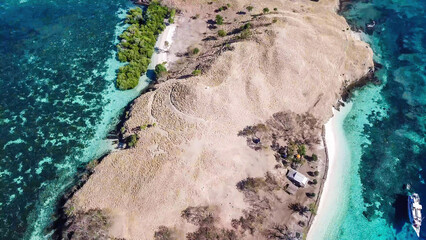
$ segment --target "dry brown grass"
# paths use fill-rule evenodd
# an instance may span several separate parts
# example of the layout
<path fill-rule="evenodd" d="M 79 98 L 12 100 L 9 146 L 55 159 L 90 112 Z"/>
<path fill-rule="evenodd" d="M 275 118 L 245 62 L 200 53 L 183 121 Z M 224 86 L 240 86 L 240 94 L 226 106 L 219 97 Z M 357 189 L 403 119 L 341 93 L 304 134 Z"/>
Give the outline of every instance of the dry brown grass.
<path fill-rule="evenodd" d="M 176 36 L 169 53 L 175 57 L 170 70 L 178 79 L 171 79 L 156 86 L 156 90 L 145 94 L 135 101 L 125 125 L 126 137 L 135 133 L 137 127 L 147 123 L 158 123 L 153 127 L 138 132 L 140 139 L 135 148 L 113 153 L 106 157 L 97 167 L 87 183 L 73 196 L 72 203 L 77 211 L 89 211 L 94 208 L 108 210 L 112 216 L 108 234 L 113 237 L 132 239 L 152 239 L 161 226 L 176 230 L 177 239 L 182 239 L 189 235 L 197 237 L 213 234 L 229 237 L 232 222 L 236 227 L 235 232 L 245 239 L 258 239 L 267 238 L 266 232 L 278 222 L 285 224 L 289 229 L 302 230 L 297 223 L 307 219 L 290 212 L 287 206 L 291 201 L 306 201 L 305 191 L 300 191 L 293 197 L 282 191 L 266 191 L 262 188 L 256 193 L 251 192 L 249 196 L 235 187 L 237 183 L 246 178 L 263 178 L 266 172 L 271 171 L 281 180 L 285 174 L 283 168 L 273 169 L 277 164 L 273 150 L 266 146 L 258 151 L 248 148 L 246 138 L 238 136 L 238 132 L 246 127 L 262 123 L 279 132 L 283 137 L 309 139 L 315 151 L 321 151 L 315 140 L 319 134 L 318 128 L 332 115 L 331 106 L 337 102 L 344 85 L 360 78 L 373 66 L 371 49 L 351 32 L 345 20 L 334 12 L 338 1 L 284 1 L 272 0 L 256 2 L 252 13 L 257 14 L 265 7 L 278 7 L 278 11 L 255 17 L 236 14 L 249 4 L 248 0 L 228 1 L 216 1 L 212 4 L 199 0 L 166 0 L 181 9 Z M 229 2 L 231 8 L 220 13 L 225 19 L 224 30 L 229 32 L 248 21 L 253 23 L 252 35 L 244 41 L 226 42 L 233 39 L 232 35 L 214 41 L 202 41 L 203 38 L 217 34 L 217 29 L 209 30 L 207 21 L 215 18 L 214 10 Z M 215 206 L 213 230 L 201 227 L 181 217 L 181 212 L 191 206 Z M 305 164 L 299 171 L 321 171 L 325 163 L 321 159 L 317 165 Z M 186 56 L 187 49 L 199 45 L 201 54 Z M 203 69 L 202 75 L 179 78 L 191 73 L 195 69 Z M 285 132 L 290 125 L 297 131 L 291 136 Z M 310 191 L 317 191 L 318 186 L 309 186 Z M 197 13 L 199 18 L 192 19 Z"/>

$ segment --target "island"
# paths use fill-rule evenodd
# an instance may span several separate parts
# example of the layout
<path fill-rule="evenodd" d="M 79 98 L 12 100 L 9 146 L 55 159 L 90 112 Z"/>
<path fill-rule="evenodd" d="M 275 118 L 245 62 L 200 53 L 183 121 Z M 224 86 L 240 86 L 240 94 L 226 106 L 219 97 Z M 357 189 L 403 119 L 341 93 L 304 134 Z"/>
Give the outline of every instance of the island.
<path fill-rule="evenodd" d="M 340 100 L 349 90 L 370 76 L 374 67 L 372 50 L 349 26 L 345 19 L 337 13 L 339 0 L 303 1 L 249 1 L 245 0 L 223 1 L 163 0 L 161 18 L 165 19 L 171 12 L 167 9 L 174 9 L 174 18 L 158 38 L 153 61 L 159 76 L 154 85 L 131 104 L 120 132 L 125 149 L 112 152 L 90 168 L 91 175 L 67 200 L 63 207 L 65 224 L 55 233 L 62 238 L 118 239 L 302 239 L 306 236 L 321 198 L 321 191 L 329 169 L 323 126 L 333 116 L 332 107 L 338 107 Z"/>

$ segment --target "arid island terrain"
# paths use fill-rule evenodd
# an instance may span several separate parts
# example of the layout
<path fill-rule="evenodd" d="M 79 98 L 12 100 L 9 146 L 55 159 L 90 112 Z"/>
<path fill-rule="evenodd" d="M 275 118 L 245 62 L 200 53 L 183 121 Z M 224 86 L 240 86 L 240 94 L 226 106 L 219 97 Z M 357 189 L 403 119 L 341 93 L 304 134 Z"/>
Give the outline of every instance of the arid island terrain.
<path fill-rule="evenodd" d="M 332 115 L 332 109 L 349 87 L 368 75 L 373 69 L 372 50 L 352 31 L 343 17 L 336 14 L 340 3 L 336 0 L 268 0 L 264 1 L 232 0 L 227 1 L 165 0 L 160 3 L 177 10 L 175 27 L 172 38 L 160 36 L 159 50 L 166 54 L 168 73 L 160 78 L 150 91 L 143 94 L 132 103 L 122 130 L 123 140 L 133 136 L 138 141 L 127 148 L 110 153 L 93 169 L 93 173 L 87 181 L 64 206 L 68 219 L 60 235 L 66 239 L 172 239 L 302 239 L 307 232 L 314 215 L 327 169 L 327 161 L 322 135 L 322 127 Z M 309 180 L 303 187 L 286 175 L 291 168 Z"/>

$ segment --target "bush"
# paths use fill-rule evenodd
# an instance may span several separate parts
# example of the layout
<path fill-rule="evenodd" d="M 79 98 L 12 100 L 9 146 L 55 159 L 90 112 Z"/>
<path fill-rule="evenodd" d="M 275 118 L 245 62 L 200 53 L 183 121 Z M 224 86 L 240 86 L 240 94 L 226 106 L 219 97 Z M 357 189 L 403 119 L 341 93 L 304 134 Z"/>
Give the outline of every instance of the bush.
<path fill-rule="evenodd" d="M 316 154 L 312 154 L 312 158 L 311 156 L 312 161 L 317 161 L 318 159 L 317 155 Z"/>
<path fill-rule="evenodd" d="M 221 37 L 225 37 L 227 33 L 223 30 L 219 30 L 218 33 L 219 36 Z"/>
<path fill-rule="evenodd" d="M 318 183 L 317 179 L 313 179 L 312 182 L 313 185 L 316 185 Z"/>
<path fill-rule="evenodd" d="M 192 74 L 194 76 L 200 75 L 201 74 L 201 70 L 196 69 L 196 70 L 193 71 Z"/>
<path fill-rule="evenodd" d="M 264 14 L 269 12 L 270 11 L 269 8 L 263 8 L 263 12 Z"/>
<path fill-rule="evenodd" d="M 248 178 L 237 183 L 237 188 L 242 191 L 247 190 L 247 191 L 258 192 L 259 189 L 267 185 L 264 179 L 259 177 L 255 178 L 249 177 Z"/>
<path fill-rule="evenodd" d="M 154 73 L 155 71 L 156 77 L 157 79 L 163 77 L 167 76 L 167 72 L 168 73 L 166 68 L 164 64 L 157 64 L 155 67 Z"/>
<path fill-rule="evenodd" d="M 223 23 L 223 17 L 220 15 L 216 15 L 216 24 L 218 25 L 222 25 Z"/>
<path fill-rule="evenodd" d="M 316 194 L 314 193 L 306 193 L 306 195 L 307 197 L 312 198 L 316 196 Z"/>
<path fill-rule="evenodd" d="M 251 31 L 248 29 L 243 30 L 240 34 L 239 39 L 246 39 L 250 37 L 251 35 Z"/>
<path fill-rule="evenodd" d="M 252 6 L 248 6 L 246 7 L 247 11 L 251 12 L 252 11 L 254 7 Z"/>
<path fill-rule="evenodd" d="M 169 11 L 167 7 L 161 5 L 157 2 L 151 2 L 144 13 L 139 7 L 130 10 L 127 16 L 126 23 L 131 24 L 119 37 L 121 41 L 118 45 L 118 59 L 122 62 L 130 62 L 119 69 L 117 77 L 117 87 L 122 90 L 131 89 L 137 86 L 141 75 L 145 73 L 150 63 L 157 37 L 165 28 L 164 20 L 168 15 L 170 20 L 171 16 L 175 14 L 174 10 Z"/>
<path fill-rule="evenodd" d="M 279 9 L 275 8 L 272 10 L 276 11 Z"/>
<path fill-rule="evenodd" d="M 318 214 L 317 213 L 317 205 L 316 207 L 315 203 L 311 203 L 310 205 L 309 203 L 309 211 L 314 215 Z"/>
<path fill-rule="evenodd" d="M 175 18 L 176 11 L 175 9 L 171 9 L 169 13 L 169 18 L 168 22 L 171 24 L 175 23 L 174 22 L 174 18 Z"/>
<path fill-rule="evenodd" d="M 99 161 L 95 159 L 95 160 L 90 161 L 87 165 L 86 168 L 87 170 L 92 171 L 93 171 L 95 167 L 99 164 Z"/>
<path fill-rule="evenodd" d="M 200 49 L 198 48 L 194 48 L 190 51 L 192 55 L 197 55 L 200 51 Z"/>
<path fill-rule="evenodd" d="M 252 27 L 250 23 L 245 23 L 242 28 L 243 30 L 248 29 L 250 29 Z"/>
<path fill-rule="evenodd" d="M 136 145 L 138 141 L 138 137 L 137 134 L 134 134 L 130 136 L 127 139 L 127 146 L 130 148 L 134 148 Z"/>
<path fill-rule="evenodd" d="M 298 148 L 297 152 L 302 156 L 306 155 L 306 146 L 303 144 L 302 144 L 298 146 Z"/>
<path fill-rule="evenodd" d="M 273 18 L 272 23 L 275 23 L 279 20 L 277 18 Z"/>
<path fill-rule="evenodd" d="M 314 176 L 318 176 L 319 175 L 319 171 L 315 171 L 314 174 Z"/>

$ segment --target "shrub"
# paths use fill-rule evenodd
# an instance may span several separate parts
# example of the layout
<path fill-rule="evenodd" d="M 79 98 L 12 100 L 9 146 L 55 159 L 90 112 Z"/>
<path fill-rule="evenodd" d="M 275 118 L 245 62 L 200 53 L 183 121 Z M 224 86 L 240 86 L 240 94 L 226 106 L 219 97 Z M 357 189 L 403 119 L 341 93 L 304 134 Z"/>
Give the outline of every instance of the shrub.
<path fill-rule="evenodd" d="M 316 194 L 314 193 L 306 193 L 306 195 L 307 197 L 312 198 L 316 196 Z"/>
<path fill-rule="evenodd" d="M 87 165 L 86 168 L 87 170 L 92 171 L 93 171 L 95 167 L 99 164 L 99 161 L 95 159 L 95 160 L 90 161 Z"/>
<path fill-rule="evenodd" d="M 275 8 L 272 10 L 276 11 L 279 9 Z"/>
<path fill-rule="evenodd" d="M 246 7 L 247 11 L 251 12 L 252 11 L 254 7 L 252 6 L 248 6 Z"/>
<path fill-rule="evenodd" d="M 313 185 L 316 185 L 318 183 L 317 180 L 318 179 L 313 179 L 312 182 Z"/>
<path fill-rule="evenodd" d="M 309 211 L 314 215 L 318 214 L 317 213 L 317 205 L 316 207 L 315 203 L 311 203 L 310 205 L 309 203 Z"/>
<path fill-rule="evenodd" d="M 248 29 L 244 29 L 246 30 L 243 30 L 240 34 L 239 38 L 242 39 L 246 39 L 250 37 L 251 35 L 251 31 Z"/>
<path fill-rule="evenodd" d="M 135 147 L 138 141 L 138 137 L 137 134 L 134 134 L 130 136 L 127 139 L 127 145 L 130 149 L 131 148 Z"/>
<path fill-rule="evenodd" d="M 319 175 L 319 171 L 315 171 L 314 174 L 314 176 L 318 176 Z"/>
<path fill-rule="evenodd" d="M 276 23 L 278 21 L 277 18 L 273 18 L 272 23 Z"/>
<path fill-rule="evenodd" d="M 200 75 L 201 74 L 201 70 L 196 69 L 196 70 L 193 71 L 192 74 L 194 76 Z"/>
<path fill-rule="evenodd" d="M 216 15 L 216 24 L 218 25 L 222 25 L 223 23 L 223 17 L 220 15 Z"/>
<path fill-rule="evenodd" d="M 174 23 L 174 19 L 175 17 L 176 11 L 175 9 L 171 9 L 169 13 L 169 17 L 168 21 L 171 25 L 172 24 Z"/>
<path fill-rule="evenodd" d="M 227 33 L 223 30 L 222 29 L 218 31 L 218 35 L 221 37 L 225 37 Z"/>
<path fill-rule="evenodd" d="M 227 3 L 226 5 L 228 8 L 231 7 L 231 4 Z"/>
<path fill-rule="evenodd" d="M 192 55 L 197 55 L 200 51 L 200 49 L 198 48 L 194 48 L 190 51 Z"/>
<path fill-rule="evenodd" d="M 242 28 L 243 30 L 246 29 L 250 29 L 252 27 L 250 23 L 245 23 Z"/>
<path fill-rule="evenodd" d="M 156 78 L 159 78 L 167 76 L 167 72 L 168 73 L 166 68 L 164 64 L 157 64 L 154 71 L 156 75 Z"/>
<path fill-rule="evenodd" d="M 176 239 L 172 236 L 174 235 L 172 229 L 168 228 L 164 226 L 160 226 L 156 232 L 155 230 L 154 236 L 154 240 L 171 240 Z"/>
<path fill-rule="evenodd" d="M 312 161 L 317 161 L 318 159 L 317 155 L 316 154 L 312 154 L 312 158 L 311 156 Z"/>
<path fill-rule="evenodd" d="M 297 152 L 302 156 L 306 155 L 306 146 L 303 144 L 302 144 L 298 146 L 298 148 Z"/>
<path fill-rule="evenodd" d="M 263 8 L 263 13 L 265 14 L 269 12 L 270 11 L 269 8 Z"/>
<path fill-rule="evenodd" d="M 237 188 L 242 191 L 247 190 L 247 191 L 258 192 L 258 190 L 266 185 L 266 183 L 264 179 L 259 177 L 255 178 L 249 177 L 248 178 L 237 183 Z"/>

